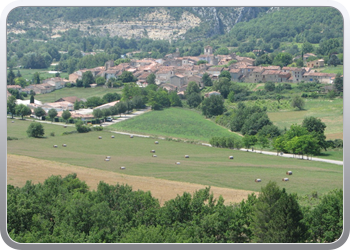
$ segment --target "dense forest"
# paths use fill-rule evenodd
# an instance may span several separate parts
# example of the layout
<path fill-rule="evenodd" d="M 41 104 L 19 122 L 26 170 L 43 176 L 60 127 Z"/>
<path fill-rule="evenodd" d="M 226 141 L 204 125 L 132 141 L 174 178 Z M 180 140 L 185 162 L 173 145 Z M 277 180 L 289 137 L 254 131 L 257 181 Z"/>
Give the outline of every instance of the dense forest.
<path fill-rule="evenodd" d="M 34 184 L 29 181 L 21 188 L 8 185 L 7 190 L 7 226 L 10 237 L 16 242 L 25 243 L 35 242 L 40 243 L 142 243 L 269 243 L 277 242 L 282 243 L 333 242 L 341 236 L 343 225 L 343 190 L 334 190 L 320 197 L 315 193 L 302 199 L 295 194 L 289 194 L 284 188 L 280 189 L 275 182 L 270 182 L 262 188 L 259 196 L 252 194 L 245 200 L 237 204 L 225 205 L 222 197 L 214 199 L 209 187 L 205 189 L 199 190 L 192 195 L 186 192 L 160 206 L 159 201 L 153 197 L 150 192 L 134 191 L 127 185 L 110 185 L 103 182 L 99 183 L 97 190 L 90 191 L 86 183 L 78 179 L 76 174 L 71 174 L 63 178 L 59 176 L 51 176 L 42 183 Z M 305 198 L 308 205 L 299 205 L 300 199 L 305 204 Z"/>

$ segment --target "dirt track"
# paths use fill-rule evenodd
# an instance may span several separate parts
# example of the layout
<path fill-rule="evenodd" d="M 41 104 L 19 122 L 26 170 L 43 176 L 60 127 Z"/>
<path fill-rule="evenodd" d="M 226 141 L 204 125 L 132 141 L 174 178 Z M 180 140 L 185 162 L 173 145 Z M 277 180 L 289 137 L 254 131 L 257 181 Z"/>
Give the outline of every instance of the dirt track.
<path fill-rule="evenodd" d="M 160 179 L 149 177 L 134 176 L 118 173 L 71 165 L 62 163 L 22 156 L 7 154 L 7 183 L 16 186 L 23 186 L 27 180 L 32 180 L 33 183 L 37 183 L 42 182 L 50 176 L 53 175 L 60 175 L 63 177 L 71 173 L 76 173 L 78 178 L 86 182 L 90 189 L 96 189 L 99 182 L 102 181 L 112 185 L 118 184 L 128 184 L 135 190 L 151 191 L 152 196 L 157 198 L 160 201 L 161 205 L 166 201 L 175 198 L 178 194 L 181 195 L 185 192 L 193 193 L 197 190 L 205 188 L 205 186 L 197 184 L 179 182 Z M 252 191 L 240 190 L 225 188 L 211 187 L 211 191 L 214 195 L 215 199 L 222 195 L 225 200 L 225 204 L 243 201 Z"/>

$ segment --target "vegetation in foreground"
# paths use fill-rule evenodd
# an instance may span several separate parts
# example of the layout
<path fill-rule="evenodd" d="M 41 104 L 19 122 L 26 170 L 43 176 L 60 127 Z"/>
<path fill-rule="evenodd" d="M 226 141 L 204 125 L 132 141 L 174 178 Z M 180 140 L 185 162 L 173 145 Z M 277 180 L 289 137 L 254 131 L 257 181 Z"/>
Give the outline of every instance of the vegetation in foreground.
<path fill-rule="evenodd" d="M 75 174 L 71 174 L 63 178 L 59 176 L 50 176 L 44 183 L 32 184 L 29 180 L 23 188 L 7 185 L 7 229 L 10 236 L 14 241 L 22 243 L 278 243 L 333 242 L 341 237 L 343 222 L 343 207 L 342 190 L 334 190 L 320 197 L 317 205 L 311 206 L 299 206 L 297 194 L 286 193 L 286 189 L 280 189 L 275 182 L 270 182 L 262 188 L 258 198 L 253 194 L 238 204 L 224 205 L 224 201 L 221 195 L 217 201 L 210 192 L 210 188 L 198 190 L 192 195 L 186 192 L 167 202 L 161 207 L 158 200 L 152 197 L 151 192 L 132 191 L 132 187 L 118 184 L 114 186 L 100 182 L 96 191 L 90 191 L 88 186 L 77 178 Z"/>

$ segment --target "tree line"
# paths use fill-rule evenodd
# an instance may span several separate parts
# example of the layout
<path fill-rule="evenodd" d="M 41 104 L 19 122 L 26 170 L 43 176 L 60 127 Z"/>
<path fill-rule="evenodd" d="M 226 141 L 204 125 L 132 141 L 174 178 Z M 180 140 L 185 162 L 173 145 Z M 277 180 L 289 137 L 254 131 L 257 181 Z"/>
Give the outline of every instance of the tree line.
<path fill-rule="evenodd" d="M 131 186 L 117 184 L 113 186 L 100 181 L 96 190 L 90 190 L 86 183 L 78 179 L 76 174 L 70 174 L 64 177 L 58 176 L 51 176 L 42 183 L 34 184 L 29 181 L 22 187 L 7 186 L 7 228 L 9 235 L 14 241 L 22 243 L 308 243 L 334 242 L 341 236 L 343 228 L 343 207 L 342 190 L 334 190 L 317 198 L 317 205 L 300 205 L 296 194 L 290 194 L 284 189 L 279 188 L 275 182 L 269 182 L 262 189 L 258 197 L 253 193 L 239 203 L 225 205 L 222 196 L 215 200 L 209 187 L 197 191 L 192 195 L 186 192 L 166 202 L 161 207 L 158 199 L 154 198 L 149 191 L 133 191 Z"/>

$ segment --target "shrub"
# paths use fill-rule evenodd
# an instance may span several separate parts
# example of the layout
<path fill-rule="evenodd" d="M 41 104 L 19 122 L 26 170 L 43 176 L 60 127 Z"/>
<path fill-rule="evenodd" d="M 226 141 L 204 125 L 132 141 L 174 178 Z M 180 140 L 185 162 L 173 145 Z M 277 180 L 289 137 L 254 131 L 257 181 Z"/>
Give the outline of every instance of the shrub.
<path fill-rule="evenodd" d="M 81 133 L 86 133 L 90 131 L 91 130 L 88 126 L 84 125 L 82 121 L 80 120 L 78 121 L 77 121 L 75 125 L 78 132 Z"/>
<path fill-rule="evenodd" d="M 101 126 L 93 126 L 91 129 L 94 131 L 102 131 L 103 129 L 103 127 Z"/>
<path fill-rule="evenodd" d="M 7 140 L 18 140 L 18 138 L 16 137 L 7 136 Z"/>
<path fill-rule="evenodd" d="M 51 131 L 50 136 L 55 136 L 55 134 L 56 133 L 52 132 Z"/>
<path fill-rule="evenodd" d="M 43 136 L 44 134 L 44 128 L 42 124 L 37 122 L 34 122 L 30 124 L 27 130 L 27 133 L 29 137 L 33 137 L 38 138 Z"/>

